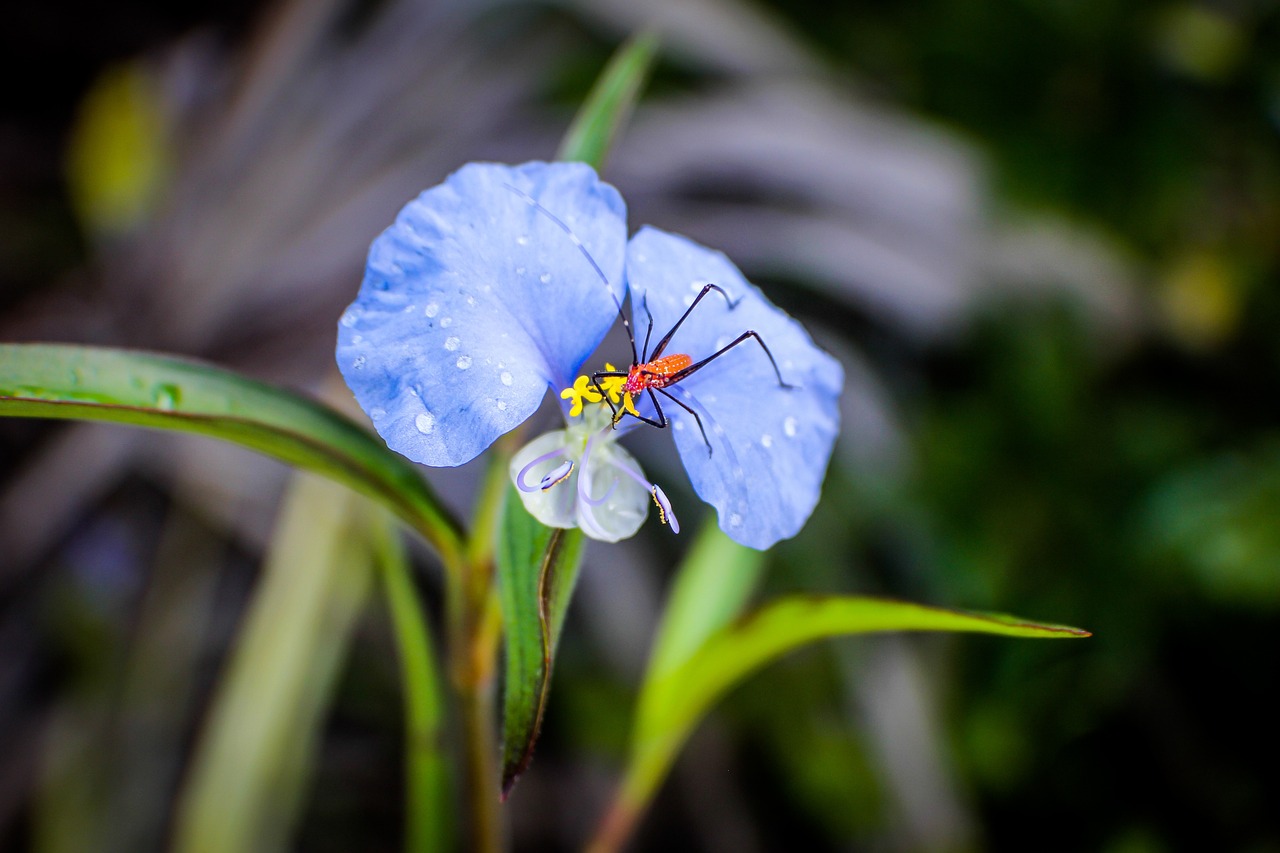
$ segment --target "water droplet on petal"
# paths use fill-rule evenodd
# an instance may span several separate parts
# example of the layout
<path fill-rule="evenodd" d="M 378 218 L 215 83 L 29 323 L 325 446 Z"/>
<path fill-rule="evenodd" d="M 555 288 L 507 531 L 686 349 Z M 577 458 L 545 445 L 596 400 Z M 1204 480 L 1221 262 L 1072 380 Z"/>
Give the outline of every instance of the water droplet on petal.
<path fill-rule="evenodd" d="M 552 276 L 549 272 L 545 272 L 539 278 L 540 282 L 544 284 L 548 284 L 552 280 Z"/>
<path fill-rule="evenodd" d="M 456 351 L 460 345 L 460 339 L 456 336 L 449 336 L 444 343 L 444 348 L 449 351 Z"/>
<path fill-rule="evenodd" d="M 683 421 L 676 420 L 673 424 L 673 429 L 677 431 L 683 431 L 685 427 Z"/>
<path fill-rule="evenodd" d="M 496 408 L 501 411 L 504 411 L 507 407 L 507 403 L 503 400 L 496 400 Z"/>
<path fill-rule="evenodd" d="M 452 325 L 453 320 L 449 317 L 445 317 L 441 319 L 440 324 L 439 324 L 441 328 L 447 328 Z"/>
<path fill-rule="evenodd" d="M 714 435 L 719 436 L 723 436 L 725 432 L 724 428 L 718 423 L 713 425 L 712 431 Z"/>
<path fill-rule="evenodd" d="M 513 383 L 513 377 L 511 373 L 504 371 L 500 376 L 501 383 L 505 386 L 511 386 Z"/>
<path fill-rule="evenodd" d="M 424 435 L 429 434 L 433 431 L 435 423 L 435 418 L 430 412 L 424 412 L 417 415 L 414 422 L 417 430 Z"/>
<path fill-rule="evenodd" d="M 472 296 L 467 296 L 466 301 L 469 306 L 474 306 L 477 304 L 475 298 Z"/>
<path fill-rule="evenodd" d="M 743 522 L 743 519 L 741 515 L 737 513 L 730 513 L 729 522 L 730 527 L 736 528 L 741 526 Z"/>
<path fill-rule="evenodd" d="M 456 362 L 457 369 L 464 370 L 469 369 L 472 363 L 472 358 L 469 356 L 460 356 Z"/>
<path fill-rule="evenodd" d="M 529 237 L 526 235 L 520 235 L 517 239 L 517 244 L 524 246 L 529 244 Z"/>
<path fill-rule="evenodd" d="M 363 369 L 366 363 L 366 356 L 360 355 L 355 358 L 352 364 L 353 368 L 357 370 Z"/>
<path fill-rule="evenodd" d="M 795 417 L 788 416 L 784 421 L 783 425 L 784 433 L 789 437 L 795 437 L 797 434 L 798 423 Z"/>
<path fill-rule="evenodd" d="M 761 435 L 760 441 L 761 445 L 765 448 L 771 448 L 773 444 L 773 438 L 770 434 L 766 433 Z"/>
<path fill-rule="evenodd" d="M 440 306 L 436 302 L 432 302 L 424 307 L 424 315 L 430 318 L 434 317 L 438 314 Z"/>
<path fill-rule="evenodd" d="M 358 321 L 360 314 L 355 308 L 349 309 L 341 316 L 340 324 L 346 327 L 353 327 Z"/>

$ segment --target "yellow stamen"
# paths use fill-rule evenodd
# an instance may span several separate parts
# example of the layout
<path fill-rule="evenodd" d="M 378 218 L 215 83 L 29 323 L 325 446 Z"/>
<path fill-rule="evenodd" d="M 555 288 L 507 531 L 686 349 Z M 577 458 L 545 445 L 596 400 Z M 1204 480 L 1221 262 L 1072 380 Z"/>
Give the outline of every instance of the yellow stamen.
<path fill-rule="evenodd" d="M 655 504 L 659 512 L 660 522 L 664 525 L 668 523 L 667 515 L 662 503 L 658 497 L 658 489 L 656 485 L 651 487 L 651 492 Z"/>

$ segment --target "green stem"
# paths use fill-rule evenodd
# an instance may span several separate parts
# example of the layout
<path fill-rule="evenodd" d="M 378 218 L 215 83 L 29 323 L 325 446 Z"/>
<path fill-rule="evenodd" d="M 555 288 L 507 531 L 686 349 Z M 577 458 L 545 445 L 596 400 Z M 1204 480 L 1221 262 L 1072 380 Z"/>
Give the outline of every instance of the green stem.
<path fill-rule="evenodd" d="M 446 604 L 450 623 L 450 665 L 453 684 L 458 697 L 464 745 L 465 783 L 472 828 L 471 849 L 487 852 L 502 849 L 497 748 L 494 725 L 495 711 L 496 662 L 501 623 L 494 577 L 494 537 L 506 490 L 507 469 L 513 446 L 519 442 L 519 435 L 512 434 L 499 441 L 491 451 L 488 470 L 477 503 L 472 534 L 466 549 L 467 559 L 458 575 L 451 577 Z"/>
<path fill-rule="evenodd" d="M 393 526 L 380 516 L 373 531 L 385 592 L 397 643 L 405 694 L 406 786 L 406 824 L 405 850 L 409 853 L 449 850 L 453 845 L 452 807 L 448 765 L 444 752 L 445 715 L 442 699 L 443 684 L 436 667 L 436 658 L 428 626 L 401 542 Z"/>

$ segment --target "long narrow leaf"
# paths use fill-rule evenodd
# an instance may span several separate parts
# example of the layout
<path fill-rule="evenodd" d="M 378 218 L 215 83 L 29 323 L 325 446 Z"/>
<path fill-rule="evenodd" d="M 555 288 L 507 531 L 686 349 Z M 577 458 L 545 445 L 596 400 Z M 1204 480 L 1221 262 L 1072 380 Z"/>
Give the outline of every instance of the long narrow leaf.
<path fill-rule="evenodd" d="M 620 47 L 598 79 L 563 139 L 557 158 L 563 161 L 583 161 L 601 171 L 614 138 L 632 110 L 657 52 L 658 40 L 652 33 L 641 33 Z"/>
<path fill-rule="evenodd" d="M 447 741 L 444 687 L 425 614 L 412 580 L 412 570 L 397 532 L 385 516 L 373 520 L 374 547 L 381 572 L 385 594 L 397 643 L 405 705 L 406 816 L 405 853 L 425 853 L 452 849 L 456 808 L 449 779 L 450 769 L 445 747 Z"/>
<path fill-rule="evenodd" d="M 448 563 L 458 551 L 459 527 L 408 461 L 392 452 L 368 432 L 342 415 L 293 393 L 199 362 L 133 351 L 63 345 L 10 345 L 0 345 L 0 415 L 106 421 L 204 434 L 237 443 L 291 464 L 321 473 L 382 501 L 436 546 Z"/>
<path fill-rule="evenodd" d="M 600 830 L 592 850 L 616 850 L 668 771 L 680 747 L 711 706 L 729 690 L 768 663 L 799 647 L 824 638 L 894 631 L 955 631 L 1035 638 L 1061 638 L 1090 636 L 1086 630 L 1036 623 L 1001 615 L 970 613 L 867 597 L 795 597 L 778 600 L 716 632 L 682 663 L 663 672 L 652 673 L 642 690 L 627 771 L 617 802 Z"/>
<path fill-rule="evenodd" d="M 508 499 L 499 543 L 498 566 L 506 641 L 503 726 L 503 797 L 507 796 L 532 757 L 547 702 L 554 654 L 580 565 L 583 541 L 581 531 L 547 528 L 532 518 L 515 495 Z"/>
<path fill-rule="evenodd" d="M 662 622 L 656 634 L 647 677 L 651 680 L 661 677 L 689 659 L 714 632 L 722 628 L 738 615 L 757 583 L 764 565 L 764 553 L 737 544 L 721 531 L 714 521 L 709 521 L 703 528 L 688 555 L 682 562 L 672 583 L 672 591 L 663 611 Z"/>
<path fill-rule="evenodd" d="M 367 523 L 370 506 L 347 490 L 310 474 L 298 474 L 290 491 L 259 584 L 211 708 L 179 809 L 173 847 L 180 853 L 224 853 L 283 850 L 296 817 L 334 683 L 356 620 L 366 601 L 372 575 L 372 557 Z"/>

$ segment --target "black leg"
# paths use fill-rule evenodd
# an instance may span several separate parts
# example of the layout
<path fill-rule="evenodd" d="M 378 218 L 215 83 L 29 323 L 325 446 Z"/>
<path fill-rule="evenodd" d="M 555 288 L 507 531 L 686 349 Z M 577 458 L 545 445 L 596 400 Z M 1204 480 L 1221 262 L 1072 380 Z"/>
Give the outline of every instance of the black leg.
<path fill-rule="evenodd" d="M 707 283 L 701 290 L 687 309 L 663 338 L 659 341 L 652 354 L 646 357 L 646 362 L 654 360 L 661 356 L 672 337 L 702 299 L 713 290 L 721 294 L 732 309 L 736 303 L 730 301 L 726 292 L 716 284 Z"/>
<path fill-rule="evenodd" d="M 698 426 L 703 439 L 707 447 L 709 458 L 712 454 L 712 448 L 700 417 L 693 408 L 664 389 L 658 389 L 662 394 L 691 414 Z"/>
<path fill-rule="evenodd" d="M 652 315 L 647 306 L 647 292 L 641 296 L 641 306 L 644 310 L 648 319 L 648 324 L 641 356 L 642 361 L 636 363 L 648 363 L 649 359 L 648 355 L 650 338 L 653 328 L 653 320 Z"/>
<path fill-rule="evenodd" d="M 592 374 L 591 379 L 591 383 L 609 407 L 611 411 L 614 429 L 620 417 L 618 410 L 612 402 L 609 395 L 599 383 L 600 378 L 609 378 L 624 377 L 628 374 L 618 371 L 600 371 Z"/>
<path fill-rule="evenodd" d="M 734 340 L 711 355 L 673 374 L 668 384 L 673 384 L 682 380 L 733 348 L 749 339 L 753 339 L 761 346 L 769 360 L 775 372 L 780 388 L 791 389 L 795 387 L 783 380 L 776 361 L 767 346 L 755 331 L 746 331 Z"/>

